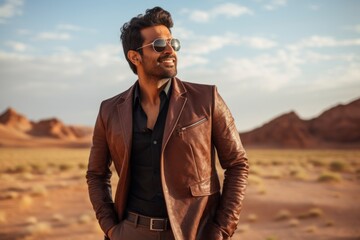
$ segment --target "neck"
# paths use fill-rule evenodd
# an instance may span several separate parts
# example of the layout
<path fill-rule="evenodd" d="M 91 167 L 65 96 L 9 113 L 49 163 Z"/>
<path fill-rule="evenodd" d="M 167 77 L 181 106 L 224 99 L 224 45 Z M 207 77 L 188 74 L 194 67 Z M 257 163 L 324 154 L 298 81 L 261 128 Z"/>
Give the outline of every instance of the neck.
<path fill-rule="evenodd" d="M 142 102 L 144 101 L 150 104 L 156 104 L 159 100 L 159 95 L 162 90 L 163 90 L 170 79 L 169 78 L 161 79 L 162 80 L 149 81 L 139 78 L 140 93 L 141 95 Z"/>

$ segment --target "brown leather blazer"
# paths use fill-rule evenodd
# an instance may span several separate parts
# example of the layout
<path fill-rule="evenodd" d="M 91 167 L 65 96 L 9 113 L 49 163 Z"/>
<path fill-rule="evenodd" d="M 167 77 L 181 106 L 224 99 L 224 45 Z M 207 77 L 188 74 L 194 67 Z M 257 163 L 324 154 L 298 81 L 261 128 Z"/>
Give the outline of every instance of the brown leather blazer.
<path fill-rule="evenodd" d="M 169 218 L 174 235 L 177 240 L 218 239 L 227 239 L 233 234 L 237 226 L 247 183 L 248 165 L 246 154 L 239 137 L 232 115 L 217 91 L 215 86 L 204 85 L 184 82 L 174 77 L 172 81 L 172 90 L 163 138 L 161 160 L 161 180 Z M 132 137 L 132 113 L 134 85 L 130 89 L 114 97 L 102 102 L 95 126 L 87 174 L 87 180 L 90 198 L 100 225 L 105 233 L 124 218 L 130 176 L 129 165 Z M 110 166 L 113 161 L 119 179 L 115 195 L 115 201 L 112 201 L 110 179 L 111 175 Z M 216 151 L 222 168 L 226 169 L 222 193 L 215 165 Z"/>

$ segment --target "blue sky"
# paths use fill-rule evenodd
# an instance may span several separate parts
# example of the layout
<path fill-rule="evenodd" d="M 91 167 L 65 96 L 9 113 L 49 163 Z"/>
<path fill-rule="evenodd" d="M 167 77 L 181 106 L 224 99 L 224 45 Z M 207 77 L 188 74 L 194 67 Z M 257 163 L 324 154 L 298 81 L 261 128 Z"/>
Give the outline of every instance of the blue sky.
<path fill-rule="evenodd" d="M 127 89 L 136 79 L 125 60 L 119 39 L 120 27 L 132 17 L 154 6 L 160 6 L 171 12 L 174 20 L 173 36 L 181 40 L 182 47 L 178 54 L 178 77 L 183 80 L 216 85 L 234 115 L 238 129 L 244 131 L 260 126 L 274 117 L 293 110 L 305 119 L 316 117 L 325 109 L 340 103 L 346 103 L 360 97 L 360 0 L 259 0 L 237 1 L 205 0 L 193 1 L 122 1 L 108 0 L 104 1 L 82 0 L 73 1 L 17 0 L 0 0 L 0 112 L 11 106 L 34 121 L 45 118 L 57 117 L 68 124 L 94 124 L 100 102 Z"/>

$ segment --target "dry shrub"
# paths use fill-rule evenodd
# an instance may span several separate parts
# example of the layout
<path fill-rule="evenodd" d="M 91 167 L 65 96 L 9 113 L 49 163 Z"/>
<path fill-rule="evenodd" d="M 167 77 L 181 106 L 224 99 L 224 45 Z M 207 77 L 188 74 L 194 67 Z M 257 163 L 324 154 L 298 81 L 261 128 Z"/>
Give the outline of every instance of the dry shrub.
<path fill-rule="evenodd" d="M 85 224 L 91 222 L 93 218 L 91 215 L 87 214 L 83 214 L 79 217 L 78 222 L 81 224 Z"/>
<path fill-rule="evenodd" d="M 31 216 L 27 218 L 26 218 L 25 222 L 28 224 L 33 224 L 31 225 L 38 223 L 38 219 L 36 217 L 32 216 Z"/>
<path fill-rule="evenodd" d="M 12 166 L 14 167 L 9 167 L 6 171 L 6 172 L 15 174 L 22 173 L 31 172 L 31 167 L 29 165 L 23 164 L 19 164 L 21 165 Z"/>
<path fill-rule="evenodd" d="M 343 172 L 348 169 L 348 166 L 346 162 L 344 161 L 332 161 L 329 166 L 330 170 L 336 172 Z"/>
<path fill-rule="evenodd" d="M 250 222 L 255 222 L 259 219 L 258 218 L 256 214 L 250 214 L 247 216 L 247 220 Z"/>
<path fill-rule="evenodd" d="M 20 177 L 20 179 L 27 181 L 32 180 L 34 179 L 34 175 L 33 174 L 29 172 L 27 172 L 23 173 Z"/>
<path fill-rule="evenodd" d="M 259 185 L 263 183 L 263 179 L 261 177 L 254 175 L 249 175 L 248 177 L 248 181 L 249 185 Z"/>
<path fill-rule="evenodd" d="M 338 173 L 329 172 L 325 172 L 323 173 L 318 177 L 318 181 L 321 182 L 327 182 L 332 183 L 339 182 L 343 179 L 342 178 Z"/>
<path fill-rule="evenodd" d="M 280 179 L 284 176 L 284 172 L 283 174 L 279 169 L 272 169 L 274 170 L 270 171 L 266 174 L 266 178 L 275 179 Z"/>
<path fill-rule="evenodd" d="M 48 171 L 47 170 L 46 166 L 38 163 L 33 163 L 32 165 L 31 163 L 32 172 L 38 174 L 44 174 Z"/>
<path fill-rule="evenodd" d="M 307 160 L 314 166 L 317 167 L 321 167 L 326 166 L 326 164 L 325 160 L 321 159 L 311 159 Z"/>
<path fill-rule="evenodd" d="M 87 164 L 83 163 L 79 163 L 78 165 L 79 169 L 87 169 Z"/>
<path fill-rule="evenodd" d="M 305 180 L 309 179 L 309 177 L 307 173 L 303 168 L 297 167 L 298 168 L 294 168 L 290 170 L 290 176 L 296 179 L 297 180 Z"/>
<path fill-rule="evenodd" d="M 3 193 L 0 198 L 1 199 L 17 199 L 19 197 L 19 193 L 15 191 L 10 191 Z"/>
<path fill-rule="evenodd" d="M 276 214 L 275 219 L 276 221 L 280 221 L 289 219 L 291 216 L 291 214 L 289 210 L 283 209 L 281 210 Z"/>
<path fill-rule="evenodd" d="M 306 212 L 299 215 L 298 217 L 302 219 L 309 218 L 314 218 L 321 217 L 323 214 L 323 210 L 319 208 L 312 208 L 310 209 Z"/>
<path fill-rule="evenodd" d="M 267 189 L 262 185 L 260 186 L 258 186 L 257 191 L 257 193 L 261 195 L 265 195 L 267 193 Z"/>
<path fill-rule="evenodd" d="M 58 167 L 60 171 L 67 171 L 73 168 L 73 165 L 72 164 L 62 163 L 58 166 Z"/>
<path fill-rule="evenodd" d="M 250 166 L 250 170 L 249 175 L 254 175 L 261 176 L 262 174 L 262 170 L 259 166 L 253 165 L 255 166 Z"/>
<path fill-rule="evenodd" d="M 238 232 L 242 233 L 248 231 L 250 229 L 250 225 L 248 224 L 240 224 L 237 229 L 237 233 Z"/>
<path fill-rule="evenodd" d="M 52 220 L 58 222 L 62 222 L 64 219 L 63 215 L 59 214 L 55 214 L 52 216 Z"/>
<path fill-rule="evenodd" d="M 26 230 L 27 233 L 33 236 L 42 236 L 50 234 L 52 230 L 52 228 L 50 224 L 46 222 L 40 222 L 36 223 L 27 227 Z"/>
<path fill-rule="evenodd" d="M 332 220 L 327 220 L 325 223 L 325 227 L 331 227 L 335 225 L 334 221 Z"/>
<path fill-rule="evenodd" d="M 297 227 L 300 223 L 298 219 L 294 218 L 292 219 L 290 219 L 288 224 L 289 224 L 290 227 Z"/>
<path fill-rule="evenodd" d="M 309 226 L 308 226 L 303 230 L 306 232 L 311 233 L 315 233 L 317 231 L 317 227 L 313 225 Z"/>
<path fill-rule="evenodd" d="M 30 193 L 31 191 L 31 195 L 36 196 L 45 196 L 49 193 L 48 192 L 45 186 L 43 185 L 37 184 L 39 185 L 35 185 L 31 188 Z"/>

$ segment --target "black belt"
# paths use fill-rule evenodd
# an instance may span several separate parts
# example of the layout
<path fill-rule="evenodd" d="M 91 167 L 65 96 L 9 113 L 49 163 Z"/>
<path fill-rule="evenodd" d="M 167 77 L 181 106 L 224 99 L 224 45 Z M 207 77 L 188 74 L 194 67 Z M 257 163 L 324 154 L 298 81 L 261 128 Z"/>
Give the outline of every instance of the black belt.
<path fill-rule="evenodd" d="M 149 230 L 154 231 L 165 231 L 169 229 L 170 229 L 170 223 L 168 219 L 169 218 L 154 218 L 148 217 L 131 212 L 127 212 L 127 216 L 126 219 L 136 225 L 140 225 L 149 228 Z"/>

